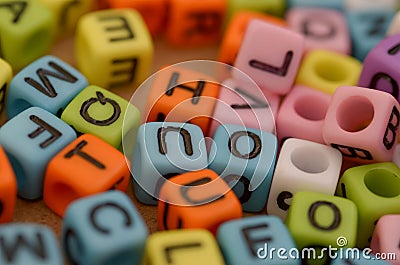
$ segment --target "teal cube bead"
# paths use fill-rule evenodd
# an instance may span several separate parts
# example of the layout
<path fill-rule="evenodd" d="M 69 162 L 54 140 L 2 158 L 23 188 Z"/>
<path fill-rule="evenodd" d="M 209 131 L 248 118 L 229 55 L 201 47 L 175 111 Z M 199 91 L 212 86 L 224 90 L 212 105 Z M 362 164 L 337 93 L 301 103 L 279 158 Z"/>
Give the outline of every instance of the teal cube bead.
<path fill-rule="evenodd" d="M 62 241 L 64 252 L 72 264 L 101 265 L 111 264 L 128 265 L 137 265 L 141 263 L 144 254 L 145 244 L 148 234 L 148 230 L 141 216 L 129 197 L 125 194 L 119 191 L 110 191 L 101 194 L 87 197 L 73 202 L 68 208 L 64 217 L 62 232 Z"/>
<path fill-rule="evenodd" d="M 341 11 L 343 11 L 344 7 L 344 1 L 347 1 L 345 0 L 326 0 L 322 1 L 318 0 L 287 0 L 288 9 L 289 8 L 304 8 L 315 7 L 322 8 L 335 9 Z"/>
<path fill-rule="evenodd" d="M 82 90 L 88 85 L 87 79 L 79 72 L 71 66 L 54 56 L 44 56 L 30 64 L 22 70 L 12 79 L 7 98 L 7 116 L 9 119 L 26 109 L 33 106 L 42 108 L 59 117 L 70 101 Z"/>
<path fill-rule="evenodd" d="M 231 186 L 241 202 L 244 211 L 253 212 L 259 212 L 264 208 L 268 197 L 275 165 L 277 150 L 277 140 L 276 136 L 268 132 L 237 125 L 226 124 L 218 127 L 213 137 L 214 143 L 210 148 L 209 163 L 209 168 L 213 170 L 218 174 Z"/>
<path fill-rule="evenodd" d="M 75 132 L 70 126 L 54 115 L 43 109 L 36 107 L 32 107 L 27 109 L 5 123 L 0 129 L 0 145 L 2 145 L 10 161 L 16 175 L 18 186 L 18 195 L 26 199 L 37 199 L 41 197 L 43 193 L 43 184 L 46 167 L 50 160 L 54 156 L 77 137 Z"/>
<path fill-rule="evenodd" d="M 291 264 L 296 265 L 301 263 L 301 259 L 293 258 L 288 254 L 289 250 L 296 247 L 294 241 L 287 228 L 279 217 L 273 216 L 262 215 L 258 216 L 244 218 L 227 222 L 221 225 L 217 232 L 217 240 L 223 253 L 227 265 L 251 265 L 274 264 L 280 265 Z M 287 251 L 278 256 L 276 251 L 271 253 L 273 247 L 277 250 L 281 248 Z"/>
<path fill-rule="evenodd" d="M 60 265 L 64 264 L 62 255 L 57 238 L 49 228 L 43 225 L 33 224 L 11 223 L 13 224 L 0 225 L 0 264 L 5 265 Z"/>
<path fill-rule="evenodd" d="M 151 205 L 156 205 L 160 189 L 165 180 L 176 175 L 191 171 L 199 170 L 207 168 L 207 152 L 203 133 L 200 127 L 196 125 L 185 123 L 163 122 L 152 122 L 143 124 L 139 127 L 131 163 L 131 169 L 134 182 L 134 186 L 135 196 L 143 203 Z"/>

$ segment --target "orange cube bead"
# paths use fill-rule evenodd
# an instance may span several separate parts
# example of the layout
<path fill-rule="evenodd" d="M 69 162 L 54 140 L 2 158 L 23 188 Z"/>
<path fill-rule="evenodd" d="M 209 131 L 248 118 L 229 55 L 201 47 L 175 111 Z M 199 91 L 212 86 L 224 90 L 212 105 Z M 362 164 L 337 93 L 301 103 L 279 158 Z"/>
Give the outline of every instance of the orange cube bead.
<path fill-rule="evenodd" d="M 204 134 L 207 134 L 216 101 L 218 97 L 220 87 L 213 78 L 199 72 L 182 68 L 177 66 L 172 66 L 163 69 L 162 71 L 158 72 L 154 79 L 148 99 L 146 109 L 146 122 L 162 121 L 181 122 L 185 122 L 189 121 L 194 124 L 199 126 L 202 130 Z"/>
<path fill-rule="evenodd" d="M 177 46 L 182 46 L 186 47 L 207 45 L 216 43 L 220 39 L 224 19 L 227 8 L 227 0 L 204 0 L 200 1 L 196 0 L 169 0 L 169 17 L 166 32 L 166 37 L 169 42 Z"/>
<path fill-rule="evenodd" d="M 160 191 L 160 197 L 158 207 L 158 222 L 160 230 L 168 230 L 182 228 L 201 228 L 206 229 L 215 234 L 218 227 L 221 223 L 234 219 L 242 217 L 242 208 L 240 202 L 234 193 L 222 178 L 221 178 L 213 171 L 205 168 L 204 170 L 189 172 L 171 178 L 164 183 Z"/>
<path fill-rule="evenodd" d="M 13 169 L 5 152 L 3 148 L 0 145 L 0 177 L 1 175 L 0 184 L 0 223 L 4 223 L 12 221 L 13 216 L 15 207 L 17 195 L 17 183 L 15 175 Z"/>
<path fill-rule="evenodd" d="M 67 146 L 52 159 L 49 163 L 46 171 L 44 185 L 44 200 L 48 207 L 62 217 L 68 205 L 75 200 L 87 196 L 114 189 L 126 191 L 128 186 L 130 176 L 130 172 L 124 156 L 122 153 L 107 143 L 93 135 L 87 134 L 83 134 Z"/>
<path fill-rule="evenodd" d="M 266 14 L 252 11 L 241 11 L 236 13 L 229 23 L 223 37 L 219 50 L 218 61 L 231 65 L 233 65 L 242 42 L 248 24 L 250 20 L 255 19 L 259 19 L 283 27 L 287 27 L 287 23 L 281 18 Z"/>
<path fill-rule="evenodd" d="M 129 8 L 136 9 L 142 16 L 150 32 L 153 36 L 160 32 L 163 28 L 166 21 L 167 15 L 167 0 L 150 0 L 152 1 L 146 0 L 101 0 L 101 8 Z"/>

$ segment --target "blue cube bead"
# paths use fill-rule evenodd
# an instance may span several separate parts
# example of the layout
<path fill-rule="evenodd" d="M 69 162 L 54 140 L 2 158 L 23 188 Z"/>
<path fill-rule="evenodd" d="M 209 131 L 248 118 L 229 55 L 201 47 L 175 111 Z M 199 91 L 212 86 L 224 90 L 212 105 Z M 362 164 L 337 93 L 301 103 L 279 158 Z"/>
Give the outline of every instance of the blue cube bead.
<path fill-rule="evenodd" d="M 43 184 L 46 167 L 51 158 L 76 138 L 76 133 L 70 126 L 54 115 L 43 109 L 36 107 L 32 107 L 25 110 L 4 124 L 0 129 L 0 145 L 2 145 L 11 163 L 17 178 L 18 188 L 18 194 L 25 199 L 37 199 L 41 197 L 43 192 Z"/>
<path fill-rule="evenodd" d="M 277 149 L 277 140 L 276 136 L 268 132 L 237 125 L 226 124 L 218 127 L 214 135 L 214 144 L 211 146 L 209 160 L 209 168 L 213 170 L 218 174 L 231 186 L 241 202 L 244 211 L 253 212 L 261 211 L 265 206 L 268 197 L 274 169 L 275 165 Z"/>
<path fill-rule="evenodd" d="M 82 90 L 88 86 L 88 81 L 81 73 L 66 63 L 54 56 L 44 56 L 30 64 L 18 73 L 11 81 L 7 98 L 7 103 L 6 112 L 9 119 L 26 109 L 32 106 L 40 107 L 60 117 L 61 113 L 70 101 Z"/>
<path fill-rule="evenodd" d="M 51 230 L 45 226 L 41 225 L 31 224 L 13 223 L 13 224 L 0 225 L 0 264 L 5 265 L 63 265 L 63 259 L 57 238 Z"/>
<path fill-rule="evenodd" d="M 395 10 L 379 9 L 372 10 L 360 10 L 348 11 L 346 15 L 349 29 L 352 41 L 353 49 L 353 56 L 357 58 L 358 60 L 363 61 L 370 50 L 374 47 L 386 36 L 386 32 L 391 23 L 394 16 L 396 12 Z"/>
<path fill-rule="evenodd" d="M 173 176 L 187 172 L 207 168 L 208 163 L 206 147 L 203 133 L 200 127 L 196 125 L 186 123 L 164 122 L 151 122 L 141 125 L 138 130 L 135 147 L 131 164 L 132 175 L 135 183 L 134 188 L 135 194 L 139 201 L 146 204 L 153 205 L 157 205 L 157 197 L 160 189 L 165 180 Z"/>
<path fill-rule="evenodd" d="M 341 11 L 343 11 L 344 7 L 344 1 L 347 1 L 345 0 L 322 0 L 324 1 L 318 0 L 287 0 L 287 4 L 288 8 L 300 8 L 305 7 L 303 8 L 314 7 L 331 9 L 335 9 Z"/>
<path fill-rule="evenodd" d="M 144 253 L 145 243 L 148 236 L 148 230 L 142 218 L 129 197 L 125 194 L 119 191 L 110 191 L 97 195 L 91 196 L 75 201 L 68 207 L 64 218 L 62 232 L 62 240 L 63 248 L 68 258 L 73 264 L 98 265 L 114 264 L 125 265 L 132 265 L 141 264 Z"/>
<path fill-rule="evenodd" d="M 223 223 L 219 228 L 217 232 L 217 240 L 223 253 L 227 265 L 252 265 L 275 264 L 283 265 L 288 264 L 298 265 L 302 261 L 295 256 L 290 256 L 288 252 L 293 248 L 296 248 L 294 241 L 285 225 L 278 217 L 270 215 L 261 215 L 257 216 L 249 217 Z M 272 257 L 270 256 L 272 248 L 278 249 L 282 248 L 286 250 L 285 257 L 276 256 L 277 252 L 272 252 Z"/>

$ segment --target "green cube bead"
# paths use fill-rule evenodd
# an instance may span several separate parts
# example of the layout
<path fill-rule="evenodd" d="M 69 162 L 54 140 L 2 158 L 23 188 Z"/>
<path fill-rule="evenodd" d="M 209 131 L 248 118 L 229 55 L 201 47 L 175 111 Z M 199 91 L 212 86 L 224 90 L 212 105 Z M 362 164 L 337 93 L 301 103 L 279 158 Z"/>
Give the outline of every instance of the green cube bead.
<path fill-rule="evenodd" d="M 282 17 L 286 10 L 286 0 L 230 0 L 228 8 L 228 20 L 236 13 L 239 11 L 244 10 L 254 11 L 264 13 L 270 14 L 276 16 Z"/>
<path fill-rule="evenodd" d="M 102 139 L 116 148 L 122 151 L 122 139 L 129 136 L 129 142 L 134 142 L 138 126 L 139 127 L 141 118 L 140 111 L 126 100 L 112 92 L 97 86 L 91 85 L 80 92 L 67 106 L 61 116 L 61 119 L 73 127 L 78 132 L 92 134 Z"/>
<path fill-rule="evenodd" d="M 49 52 L 54 42 L 56 27 L 55 19 L 52 12 L 38 1 L 27 1 L 0 0 L 0 57 L 4 58 L 12 67 L 16 72 L 33 61 Z"/>
<path fill-rule="evenodd" d="M 358 209 L 359 222 L 358 227 L 358 236 L 357 247 L 362 248 L 368 247 L 370 239 L 374 230 L 375 224 L 380 217 L 387 214 L 400 214 L 400 170 L 394 163 L 388 162 L 384 162 L 354 167 L 345 171 L 338 185 L 336 194 L 351 200 L 355 203 Z"/>
<path fill-rule="evenodd" d="M 315 248 L 318 254 L 318 249 L 333 247 L 331 248 L 350 247 L 355 247 L 357 236 L 357 209 L 355 204 L 351 201 L 347 199 L 335 196 L 320 193 L 310 192 L 305 192 L 301 191 L 296 193 L 293 197 L 292 202 L 287 215 L 286 224 L 297 245 L 298 249 L 309 248 Z M 313 260 L 315 263 L 320 264 L 321 260 Z M 344 245 L 342 241 L 344 237 L 346 241 Z"/>

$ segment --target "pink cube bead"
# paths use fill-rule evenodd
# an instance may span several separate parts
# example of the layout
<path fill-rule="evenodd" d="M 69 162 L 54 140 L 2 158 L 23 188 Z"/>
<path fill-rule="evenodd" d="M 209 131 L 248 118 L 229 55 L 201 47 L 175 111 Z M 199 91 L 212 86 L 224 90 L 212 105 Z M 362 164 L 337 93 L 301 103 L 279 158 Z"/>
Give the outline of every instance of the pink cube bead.
<path fill-rule="evenodd" d="M 385 215 L 380 218 L 375 227 L 372 238 L 370 246 L 374 254 L 378 254 L 377 253 L 386 255 L 389 253 L 394 253 L 397 259 L 393 260 L 388 260 L 392 264 L 400 264 L 400 250 L 399 246 L 400 238 L 400 215 L 393 214 L 391 215 Z"/>
<path fill-rule="evenodd" d="M 232 79 L 228 79 L 222 84 L 217 102 L 215 106 L 211 124 L 209 131 L 208 136 L 213 137 L 216 129 L 222 124 L 234 124 L 269 132 L 275 133 L 275 117 L 278 111 L 279 103 L 280 99 L 279 96 L 260 89 L 255 83 L 246 83 Z"/>
<path fill-rule="evenodd" d="M 324 141 L 322 135 L 322 129 L 326 113 L 332 96 L 323 92 L 301 85 L 296 85 L 283 101 L 279 109 L 276 121 L 277 123 L 277 134 L 280 142 L 290 137 L 302 139 L 324 144 Z"/>
<path fill-rule="evenodd" d="M 384 39 L 370 51 L 364 61 L 363 67 L 358 84 L 360 86 L 381 90 L 392 94 L 400 103 L 400 95 L 399 91 L 400 81 L 400 35 L 398 34 Z"/>
<path fill-rule="evenodd" d="M 397 143 L 400 114 L 399 113 L 399 104 L 393 96 L 387 93 L 382 91 L 353 86 L 341 86 L 335 92 L 333 96 L 327 112 L 323 128 L 323 136 L 325 143 L 337 149 L 342 152 L 343 157 L 362 163 L 366 163 L 392 161 L 393 154 Z"/>
<path fill-rule="evenodd" d="M 254 19 L 249 22 L 243 41 L 238 53 L 234 66 L 250 76 L 259 86 L 273 93 L 284 95 L 289 92 L 296 77 L 304 50 L 304 37 L 300 34 L 258 19 Z"/>
<path fill-rule="evenodd" d="M 316 8 L 291 8 L 286 15 L 286 20 L 289 27 L 294 31 L 304 35 L 305 39 L 305 48 L 306 52 L 315 49 L 325 49 L 344 54 L 351 54 L 351 40 L 345 16 L 341 12 L 332 9 Z"/>

